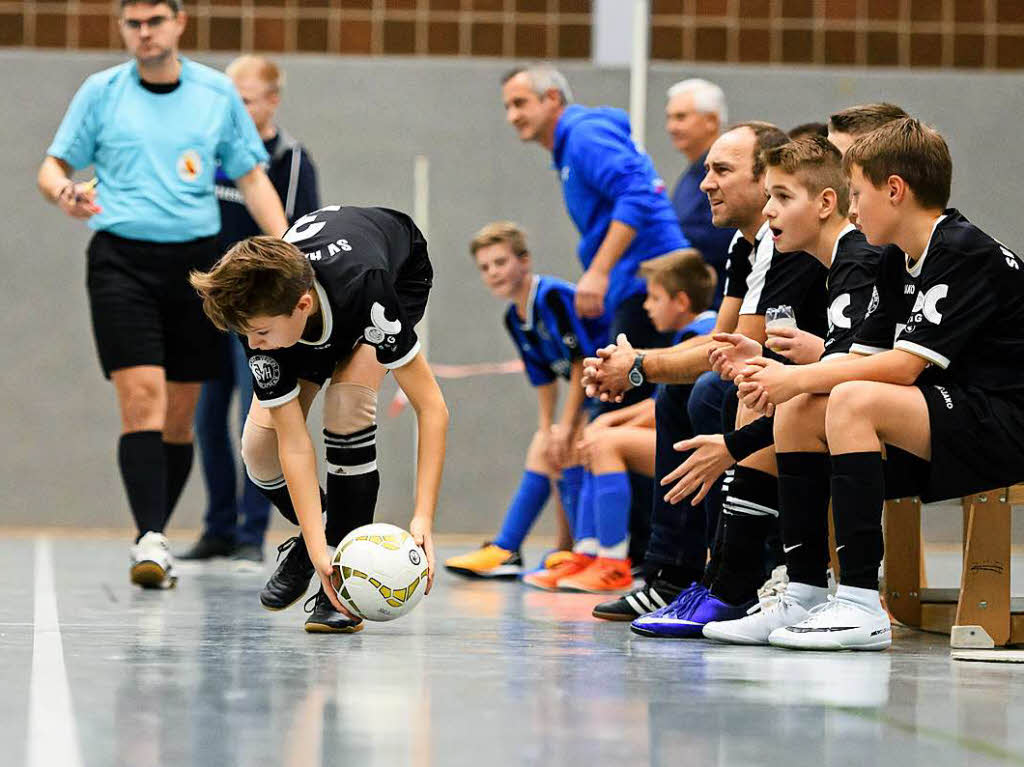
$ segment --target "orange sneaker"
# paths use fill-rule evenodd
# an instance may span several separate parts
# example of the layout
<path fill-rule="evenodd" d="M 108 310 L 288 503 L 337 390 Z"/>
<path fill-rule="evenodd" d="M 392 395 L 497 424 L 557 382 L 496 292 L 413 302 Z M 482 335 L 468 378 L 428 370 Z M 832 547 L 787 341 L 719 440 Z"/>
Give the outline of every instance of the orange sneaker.
<path fill-rule="evenodd" d="M 558 582 L 559 588 L 564 590 L 602 594 L 627 591 L 632 587 L 633 581 L 631 570 L 631 563 L 629 559 L 623 560 L 597 557 L 587 568 L 571 576 L 563 578 Z"/>
<path fill-rule="evenodd" d="M 533 587 L 548 591 L 558 591 L 560 579 L 576 574 L 587 568 L 595 561 L 595 557 L 573 552 L 559 552 L 546 560 L 547 568 L 527 574 L 522 577 L 523 582 Z"/>

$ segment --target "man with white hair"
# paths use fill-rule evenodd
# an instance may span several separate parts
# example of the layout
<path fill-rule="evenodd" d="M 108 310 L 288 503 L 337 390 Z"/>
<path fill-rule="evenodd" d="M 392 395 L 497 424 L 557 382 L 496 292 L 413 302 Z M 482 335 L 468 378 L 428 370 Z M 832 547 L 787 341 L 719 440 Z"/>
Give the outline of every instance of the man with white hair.
<path fill-rule="evenodd" d="M 717 307 L 721 301 L 729 246 L 735 233 L 734 229 L 713 227 L 708 197 L 699 189 L 705 175 L 704 164 L 708 151 L 727 123 L 727 108 L 723 91 L 715 84 L 701 78 L 692 78 L 677 82 L 667 90 L 666 129 L 676 149 L 687 158 L 689 165 L 679 178 L 672 195 L 672 203 L 684 233 L 694 247 L 700 250 L 706 262 L 716 270 L 718 282 L 712 306 Z"/>

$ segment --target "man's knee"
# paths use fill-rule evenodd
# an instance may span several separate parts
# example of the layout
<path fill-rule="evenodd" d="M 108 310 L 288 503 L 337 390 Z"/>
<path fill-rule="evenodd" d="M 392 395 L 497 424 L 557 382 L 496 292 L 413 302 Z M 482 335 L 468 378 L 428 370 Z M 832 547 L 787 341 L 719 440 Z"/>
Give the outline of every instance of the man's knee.
<path fill-rule="evenodd" d="M 279 459 L 276 432 L 273 428 L 257 424 L 251 418 L 246 420 L 241 441 L 241 452 L 246 471 L 253 483 L 265 489 L 274 489 L 283 483 L 283 470 Z"/>
<path fill-rule="evenodd" d="M 152 427 L 158 423 L 163 424 L 166 412 L 166 391 L 162 382 L 144 379 L 138 381 L 126 382 L 119 387 L 119 396 L 123 422 L 128 432 Z"/>

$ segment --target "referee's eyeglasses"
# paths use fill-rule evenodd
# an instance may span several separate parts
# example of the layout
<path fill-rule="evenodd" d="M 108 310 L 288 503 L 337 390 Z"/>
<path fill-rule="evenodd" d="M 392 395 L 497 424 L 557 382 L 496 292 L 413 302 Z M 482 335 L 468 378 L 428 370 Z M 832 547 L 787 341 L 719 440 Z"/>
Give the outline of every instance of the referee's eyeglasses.
<path fill-rule="evenodd" d="M 122 20 L 123 25 L 127 28 L 133 31 L 140 31 L 144 25 L 152 30 L 156 30 L 165 23 L 171 20 L 171 17 L 166 15 L 157 15 L 144 20 L 136 19 L 126 19 Z"/>

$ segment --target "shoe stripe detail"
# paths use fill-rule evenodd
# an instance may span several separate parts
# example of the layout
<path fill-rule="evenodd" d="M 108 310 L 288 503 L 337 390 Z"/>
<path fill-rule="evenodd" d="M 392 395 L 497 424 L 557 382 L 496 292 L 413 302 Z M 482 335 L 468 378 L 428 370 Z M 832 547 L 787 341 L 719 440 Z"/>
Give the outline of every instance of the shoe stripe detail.
<path fill-rule="evenodd" d="M 656 604 L 660 607 L 666 607 L 668 603 L 664 600 L 656 590 L 652 589 L 648 592 L 652 602 Z"/>
<path fill-rule="evenodd" d="M 624 600 L 627 604 L 638 616 L 649 612 L 641 606 L 635 595 L 629 594 L 624 597 Z"/>

